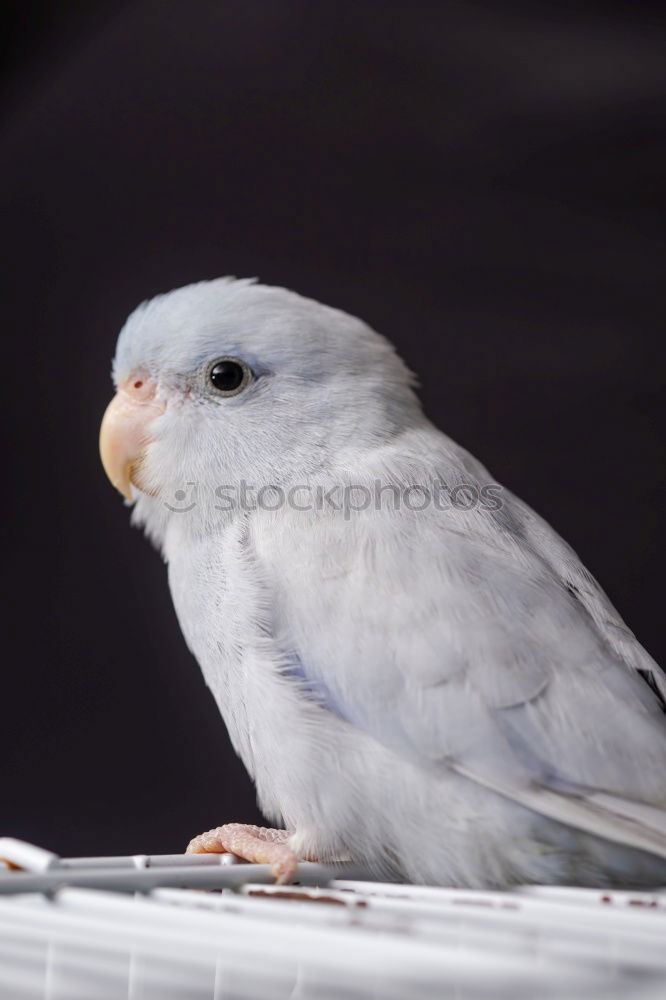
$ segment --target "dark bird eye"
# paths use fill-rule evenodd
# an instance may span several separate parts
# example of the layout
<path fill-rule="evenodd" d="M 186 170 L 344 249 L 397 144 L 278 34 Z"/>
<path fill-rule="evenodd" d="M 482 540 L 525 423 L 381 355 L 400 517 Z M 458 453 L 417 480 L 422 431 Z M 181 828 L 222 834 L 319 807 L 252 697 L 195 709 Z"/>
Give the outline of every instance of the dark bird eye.
<path fill-rule="evenodd" d="M 223 358 L 216 361 L 209 367 L 208 378 L 218 392 L 225 395 L 234 395 L 243 390 L 250 381 L 251 373 L 247 366 L 238 360 L 231 358 Z"/>

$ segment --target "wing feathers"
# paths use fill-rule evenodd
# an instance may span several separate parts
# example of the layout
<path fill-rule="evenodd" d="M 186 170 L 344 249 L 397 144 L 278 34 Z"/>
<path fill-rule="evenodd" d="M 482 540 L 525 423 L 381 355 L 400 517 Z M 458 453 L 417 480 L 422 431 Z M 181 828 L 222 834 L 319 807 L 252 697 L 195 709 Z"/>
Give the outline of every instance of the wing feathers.
<path fill-rule="evenodd" d="M 521 787 L 510 783 L 495 775 L 490 775 L 457 761 L 449 761 L 449 766 L 459 774 L 540 814 L 596 836 L 650 853 L 666 859 L 666 812 L 642 803 L 634 802 L 605 793 L 581 791 L 580 796 L 561 792 L 535 783 Z"/>

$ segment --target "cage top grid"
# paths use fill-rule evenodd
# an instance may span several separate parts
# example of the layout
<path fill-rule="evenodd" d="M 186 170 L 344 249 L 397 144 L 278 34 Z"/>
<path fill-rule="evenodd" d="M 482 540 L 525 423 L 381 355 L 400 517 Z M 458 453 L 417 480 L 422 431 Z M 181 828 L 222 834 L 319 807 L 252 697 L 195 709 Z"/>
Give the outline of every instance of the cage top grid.
<path fill-rule="evenodd" d="M 63 858 L 30 844 L 0 838 L 0 855 L 16 868 L 0 870 L 0 997 L 57 1000 L 131 998 L 144 1000 L 250 998 L 390 998 L 449 997 L 461 1000 L 488 998 L 634 998 L 650 1000 L 666 996 L 666 893 L 591 890 L 566 887 L 525 886 L 508 893 L 378 883 L 353 870 L 307 863 L 298 866 L 297 885 L 273 886 L 268 866 L 238 864 L 232 856 L 141 855 L 105 858 Z"/>

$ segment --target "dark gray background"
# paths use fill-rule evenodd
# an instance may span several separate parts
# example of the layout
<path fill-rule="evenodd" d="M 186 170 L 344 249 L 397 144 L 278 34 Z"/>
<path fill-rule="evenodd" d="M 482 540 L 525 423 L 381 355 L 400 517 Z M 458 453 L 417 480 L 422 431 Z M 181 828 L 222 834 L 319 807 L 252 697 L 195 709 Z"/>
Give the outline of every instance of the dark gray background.
<path fill-rule="evenodd" d="M 422 381 L 424 403 L 432 417 L 545 516 L 573 544 L 653 655 L 663 658 L 663 349 L 661 207 L 666 159 L 658 128 L 666 83 L 656 8 L 628 3 L 401 3 L 162 1 L 15 5 L 5 73 L 1 141 L 4 264 L 3 385 L 13 412 L 4 419 L 3 665 L 0 734 L 0 834 L 19 835 L 65 853 L 154 852 L 180 850 L 190 836 L 222 821 L 256 819 L 253 791 L 177 628 L 160 559 L 128 522 L 127 512 L 104 478 L 97 459 L 98 421 L 110 394 L 109 367 L 117 329 L 139 300 L 196 279 L 231 273 L 285 285 L 360 315 L 394 340 Z"/>

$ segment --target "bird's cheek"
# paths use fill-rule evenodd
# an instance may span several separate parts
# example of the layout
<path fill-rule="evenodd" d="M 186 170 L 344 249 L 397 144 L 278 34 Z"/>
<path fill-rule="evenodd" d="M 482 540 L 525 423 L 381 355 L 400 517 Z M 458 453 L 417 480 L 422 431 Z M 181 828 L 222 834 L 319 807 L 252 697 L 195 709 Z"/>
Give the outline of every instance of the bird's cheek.
<path fill-rule="evenodd" d="M 151 441 L 150 424 L 165 411 L 165 403 L 156 399 L 156 388 L 152 380 L 135 377 L 125 380 L 105 411 L 100 430 L 100 455 L 104 469 L 110 481 L 127 499 L 131 499 L 130 482 L 141 488 L 136 478 L 147 446 Z"/>

